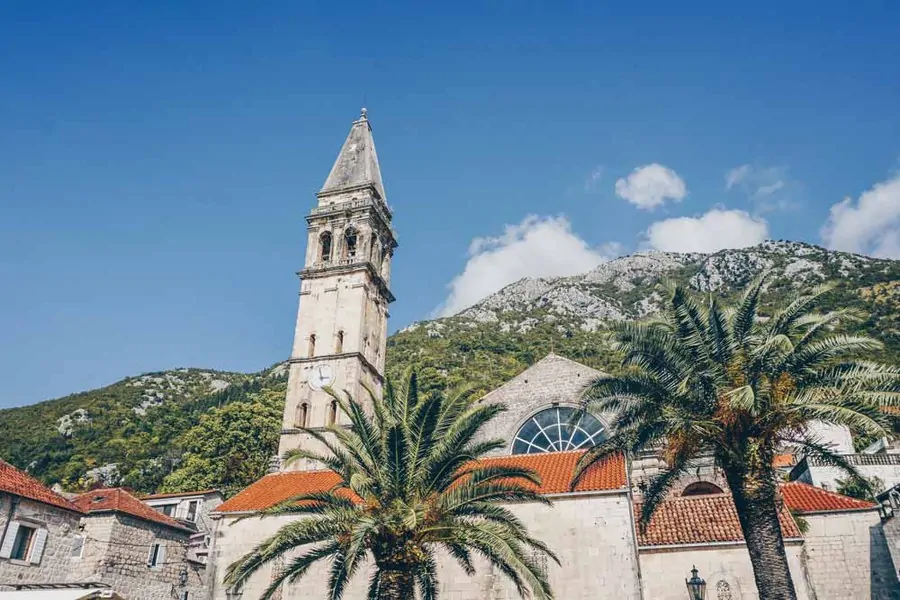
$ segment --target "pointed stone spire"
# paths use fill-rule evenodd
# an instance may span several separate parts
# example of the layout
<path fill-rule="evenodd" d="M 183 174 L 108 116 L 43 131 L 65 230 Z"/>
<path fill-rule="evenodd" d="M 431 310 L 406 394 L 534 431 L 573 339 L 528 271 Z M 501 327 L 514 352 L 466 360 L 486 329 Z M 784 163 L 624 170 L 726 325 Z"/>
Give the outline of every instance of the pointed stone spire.
<path fill-rule="evenodd" d="M 368 121 L 366 108 L 362 108 L 360 118 L 353 123 L 349 134 L 318 196 L 330 195 L 355 188 L 368 187 L 374 188 L 380 198 L 386 203 L 386 199 L 370 123 Z"/>

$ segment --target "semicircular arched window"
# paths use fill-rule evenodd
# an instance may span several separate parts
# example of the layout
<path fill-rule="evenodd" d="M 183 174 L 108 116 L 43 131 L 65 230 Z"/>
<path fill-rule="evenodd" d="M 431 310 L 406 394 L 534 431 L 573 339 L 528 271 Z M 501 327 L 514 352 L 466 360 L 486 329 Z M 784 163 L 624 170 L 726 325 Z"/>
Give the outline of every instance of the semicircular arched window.
<path fill-rule="evenodd" d="M 569 407 L 553 407 L 541 411 L 529 418 L 521 427 L 514 438 L 512 454 L 530 454 L 585 449 L 603 440 L 606 436 L 603 424 L 596 418 L 589 414 L 585 414 L 576 421 L 571 420 L 576 409 Z"/>

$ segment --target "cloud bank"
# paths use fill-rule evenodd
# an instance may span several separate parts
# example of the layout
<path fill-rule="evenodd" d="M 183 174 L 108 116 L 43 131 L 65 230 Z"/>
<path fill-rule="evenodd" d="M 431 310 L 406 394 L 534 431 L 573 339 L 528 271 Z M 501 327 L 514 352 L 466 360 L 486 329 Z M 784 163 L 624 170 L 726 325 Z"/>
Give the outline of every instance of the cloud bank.
<path fill-rule="evenodd" d="M 652 210 L 661 205 L 667 200 L 679 202 L 688 194 L 685 182 L 674 170 L 656 163 L 634 169 L 626 178 L 621 178 L 616 181 L 615 188 L 615 194 L 643 210 Z"/>
<path fill-rule="evenodd" d="M 855 201 L 849 197 L 831 207 L 828 220 L 821 230 L 821 236 L 825 245 L 832 249 L 849 252 L 867 254 L 882 258 L 900 258 L 900 173 L 886 181 L 878 183 L 864 193 Z"/>

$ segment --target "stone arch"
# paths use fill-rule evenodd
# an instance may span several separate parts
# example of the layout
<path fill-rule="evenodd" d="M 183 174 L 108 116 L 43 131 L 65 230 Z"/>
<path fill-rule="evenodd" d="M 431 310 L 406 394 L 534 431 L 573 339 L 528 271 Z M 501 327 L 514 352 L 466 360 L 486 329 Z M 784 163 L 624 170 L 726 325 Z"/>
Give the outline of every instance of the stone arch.
<path fill-rule="evenodd" d="M 723 489 L 714 483 L 707 481 L 695 481 L 686 486 L 681 493 L 681 497 L 699 496 L 703 495 L 720 494 L 724 493 Z"/>

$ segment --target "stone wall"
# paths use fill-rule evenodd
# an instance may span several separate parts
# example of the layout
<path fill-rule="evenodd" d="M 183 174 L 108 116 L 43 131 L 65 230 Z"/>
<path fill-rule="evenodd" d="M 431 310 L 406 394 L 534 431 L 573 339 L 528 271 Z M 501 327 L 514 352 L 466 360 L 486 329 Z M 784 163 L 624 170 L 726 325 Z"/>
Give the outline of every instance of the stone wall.
<path fill-rule="evenodd" d="M 86 541 L 82 558 L 73 565 L 69 581 L 90 580 L 100 580 L 118 591 L 127 592 L 128 600 L 156 600 L 172 598 L 182 599 L 184 590 L 188 592 L 189 600 L 205 598 L 205 572 L 202 566 L 186 561 L 186 545 L 188 534 L 163 525 L 158 525 L 120 513 L 96 513 L 85 516 L 84 534 Z M 165 555 L 161 564 L 151 567 L 148 563 L 151 547 L 158 542 L 165 548 Z M 179 582 L 182 571 L 187 574 L 187 582 L 184 587 Z"/>
<path fill-rule="evenodd" d="M 874 509 L 866 511 L 811 514 L 802 516 L 808 526 L 805 536 L 804 550 L 809 577 L 819 600 L 837 600 L 847 598 L 870 598 L 874 600 L 884 600 L 900 598 L 900 590 L 878 511 Z"/>
<path fill-rule="evenodd" d="M 48 532 L 39 562 L 22 561 L 0 558 L 0 583 L 41 583 L 66 581 L 69 570 L 70 558 L 81 514 L 53 506 L 6 494 L 0 492 L 0 544 L 9 530 L 10 523 L 16 522 Z"/>
<path fill-rule="evenodd" d="M 644 598 L 648 600 L 683 600 L 688 597 L 685 579 L 691 576 L 690 570 L 695 564 L 701 577 L 707 581 L 707 600 L 759 600 L 749 555 L 745 545 L 729 543 L 690 547 L 686 546 L 663 549 L 640 549 L 641 578 Z M 797 542 L 787 544 L 786 553 L 797 593 L 798 600 L 827 600 L 824 596 L 811 594 L 805 578 L 802 560 L 802 545 Z M 842 599 L 859 598 L 864 596 L 843 596 Z"/>
<path fill-rule="evenodd" d="M 553 508 L 535 504 L 513 506 L 513 510 L 527 525 L 534 536 L 548 544 L 560 557 L 561 565 L 548 562 L 548 574 L 556 597 L 568 599 L 585 598 L 611 598 L 635 600 L 640 598 L 635 547 L 632 532 L 632 510 L 626 493 L 599 495 L 573 495 L 556 499 Z M 214 538 L 213 553 L 216 569 L 214 590 L 210 596 L 216 600 L 227 600 L 222 578 L 228 566 L 291 520 L 288 516 L 262 519 L 247 519 L 236 522 L 234 518 L 223 518 L 218 524 Z M 509 600 L 519 597 L 505 579 L 480 563 L 476 575 L 469 577 L 451 560 L 445 557 L 440 560 L 440 598 L 447 600 Z M 317 565 L 304 579 L 285 590 L 284 598 L 320 598 L 327 575 L 326 565 Z M 244 598 L 256 598 L 270 581 L 271 568 L 264 568 L 244 588 Z M 346 600 L 360 600 L 366 597 L 367 573 L 362 569 L 351 583 L 345 595 Z"/>

